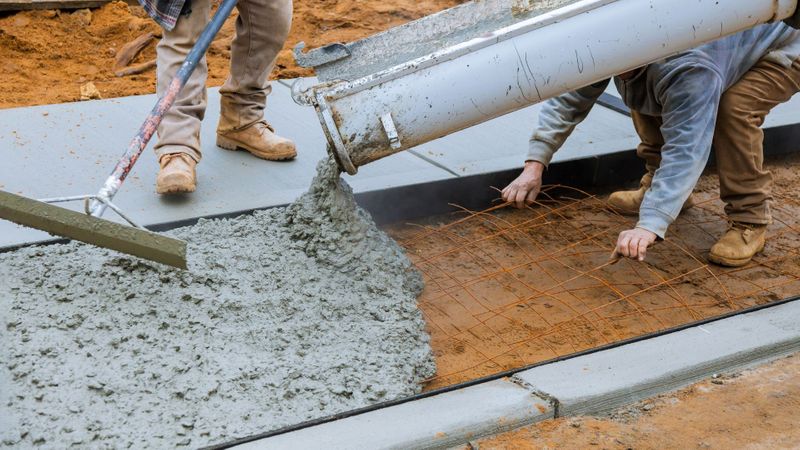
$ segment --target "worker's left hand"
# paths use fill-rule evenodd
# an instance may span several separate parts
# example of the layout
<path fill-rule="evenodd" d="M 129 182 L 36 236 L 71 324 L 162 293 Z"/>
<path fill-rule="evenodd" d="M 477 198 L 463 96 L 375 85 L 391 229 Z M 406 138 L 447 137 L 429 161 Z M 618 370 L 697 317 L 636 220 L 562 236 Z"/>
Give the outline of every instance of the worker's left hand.
<path fill-rule="evenodd" d="M 612 255 L 612 259 L 623 257 L 633 258 L 639 261 L 644 261 L 648 247 L 656 241 L 657 235 L 647 230 L 640 228 L 635 228 L 631 230 L 626 230 L 620 233 L 615 250 Z"/>

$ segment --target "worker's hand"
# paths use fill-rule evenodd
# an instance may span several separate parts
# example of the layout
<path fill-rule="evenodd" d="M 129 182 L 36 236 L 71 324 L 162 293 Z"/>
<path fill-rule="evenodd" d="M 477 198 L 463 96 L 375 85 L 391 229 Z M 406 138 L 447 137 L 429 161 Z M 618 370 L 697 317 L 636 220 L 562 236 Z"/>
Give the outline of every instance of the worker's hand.
<path fill-rule="evenodd" d="M 615 250 L 612 255 L 612 259 L 617 259 L 621 257 L 628 257 L 640 261 L 644 261 L 648 247 L 656 241 L 657 235 L 647 230 L 640 228 L 635 228 L 631 230 L 626 230 L 620 233 Z"/>
<path fill-rule="evenodd" d="M 523 171 L 518 177 L 502 190 L 502 199 L 507 202 L 511 202 L 517 208 L 522 208 L 534 202 L 541 188 L 542 182 L 542 175 L 545 165 L 537 161 L 529 161 L 525 163 Z"/>

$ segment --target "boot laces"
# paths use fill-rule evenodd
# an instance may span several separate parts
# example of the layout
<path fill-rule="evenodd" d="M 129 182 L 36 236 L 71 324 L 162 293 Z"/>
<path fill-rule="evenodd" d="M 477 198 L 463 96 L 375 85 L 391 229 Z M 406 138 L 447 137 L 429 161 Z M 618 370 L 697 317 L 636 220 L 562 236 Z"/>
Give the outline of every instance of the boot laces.
<path fill-rule="evenodd" d="M 756 229 L 763 225 L 733 221 L 729 221 L 729 229 L 734 230 L 741 232 L 742 237 L 745 242 L 749 243 Z"/>
<path fill-rule="evenodd" d="M 275 132 L 274 128 L 264 119 L 262 119 L 253 124 L 258 128 L 260 136 L 264 134 L 265 130 L 269 130 L 270 132 L 275 133 Z"/>
<path fill-rule="evenodd" d="M 729 228 L 745 231 L 748 230 L 752 231 L 764 225 L 754 224 L 742 222 L 733 221 L 729 221 Z"/>
<path fill-rule="evenodd" d="M 171 153 L 165 155 L 161 157 L 160 162 L 161 166 L 164 167 L 171 161 L 176 158 L 181 158 L 185 163 L 189 164 L 191 159 L 193 161 L 191 157 L 183 153 Z"/>

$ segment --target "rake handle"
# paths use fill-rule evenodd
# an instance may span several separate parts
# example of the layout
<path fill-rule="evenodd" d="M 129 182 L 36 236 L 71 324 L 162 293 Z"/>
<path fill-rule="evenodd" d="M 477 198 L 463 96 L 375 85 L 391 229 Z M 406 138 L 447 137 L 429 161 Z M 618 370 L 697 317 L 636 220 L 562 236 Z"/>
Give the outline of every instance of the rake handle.
<path fill-rule="evenodd" d="M 111 202 L 146 147 L 162 120 L 165 113 L 171 108 L 180 92 L 204 55 L 213 40 L 236 5 L 238 0 L 222 0 L 217 11 L 200 35 L 165 92 L 159 99 L 130 143 L 128 147 L 96 196 Z M 90 213 L 93 217 L 100 217 L 105 210 L 106 206 L 103 202 L 93 201 L 89 207 Z"/>

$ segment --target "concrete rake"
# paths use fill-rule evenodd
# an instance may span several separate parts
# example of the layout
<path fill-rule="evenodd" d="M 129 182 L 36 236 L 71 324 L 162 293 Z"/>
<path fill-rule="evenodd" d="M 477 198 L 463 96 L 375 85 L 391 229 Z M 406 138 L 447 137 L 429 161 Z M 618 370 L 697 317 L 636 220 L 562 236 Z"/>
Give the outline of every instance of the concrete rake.
<path fill-rule="evenodd" d="M 93 195 L 83 195 L 35 200 L 0 190 L 0 218 L 53 234 L 114 250 L 183 269 L 187 269 L 186 242 L 152 232 L 137 224 L 113 203 L 113 199 L 158 127 L 164 115 L 172 105 L 183 87 L 235 6 L 237 0 L 224 0 L 211 20 L 201 34 L 164 94 L 155 105 L 98 193 Z M 53 205 L 58 202 L 83 201 L 85 214 Z M 109 207 L 130 225 L 124 225 L 100 218 Z"/>

